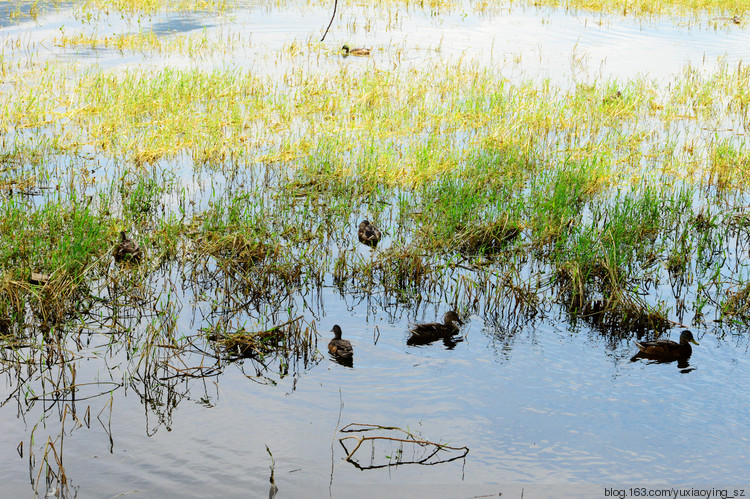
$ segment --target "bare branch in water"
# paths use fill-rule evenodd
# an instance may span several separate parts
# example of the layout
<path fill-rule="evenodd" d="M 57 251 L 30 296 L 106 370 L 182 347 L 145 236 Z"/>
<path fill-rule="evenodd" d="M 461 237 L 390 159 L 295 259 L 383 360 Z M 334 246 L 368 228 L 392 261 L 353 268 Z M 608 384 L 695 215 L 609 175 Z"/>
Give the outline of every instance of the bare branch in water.
<path fill-rule="evenodd" d="M 363 432 L 380 430 L 397 431 L 406 434 L 405 438 L 400 438 L 384 436 L 348 436 L 340 438 L 339 441 L 347 455 L 345 459 L 361 470 L 381 468 L 406 464 L 434 465 L 449 462 L 463 458 L 468 454 L 469 448 L 464 446 L 460 447 L 450 446 L 422 439 L 401 428 L 368 424 L 352 423 L 339 430 L 344 433 Z M 361 465 L 353 456 L 365 441 L 372 441 L 374 446 L 376 441 L 399 442 L 399 447 L 394 455 L 386 456 L 388 462 L 384 464 Z M 413 448 L 413 457 L 409 459 L 404 459 L 403 444 L 410 444 Z M 346 440 L 355 440 L 356 444 L 350 452 L 345 443 Z M 452 456 L 436 457 L 440 451 L 448 452 L 453 451 Z M 421 449 L 421 455 L 417 455 L 417 449 Z"/>
<path fill-rule="evenodd" d="M 326 30 L 320 41 L 323 42 L 334 20 L 337 8 L 337 0 L 334 0 L 334 10 L 332 16 L 332 17 Z"/>

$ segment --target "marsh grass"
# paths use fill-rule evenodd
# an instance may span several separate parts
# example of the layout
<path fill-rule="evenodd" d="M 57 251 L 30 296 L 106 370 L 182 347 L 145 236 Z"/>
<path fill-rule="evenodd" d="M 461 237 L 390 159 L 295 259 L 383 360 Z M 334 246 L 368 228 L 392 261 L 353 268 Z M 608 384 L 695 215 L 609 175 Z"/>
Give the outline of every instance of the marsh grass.
<path fill-rule="evenodd" d="M 720 227 L 693 214 L 697 237 L 675 236 L 688 202 L 660 179 L 661 164 L 673 176 L 681 154 L 678 143 L 659 146 L 659 133 L 669 133 L 674 119 L 686 112 L 714 126 L 724 110 L 721 120 L 745 121 L 745 106 L 739 102 L 726 109 L 711 102 L 717 92 L 747 79 L 746 69 L 722 67 L 709 78 L 686 71 L 686 82 L 665 99 L 651 81 L 578 86 L 566 91 L 546 82 L 511 86 L 484 70 L 462 62 L 426 79 L 420 74 L 400 75 L 367 70 L 356 77 L 345 69 L 324 80 L 313 74 L 292 76 L 284 93 L 267 79 L 235 70 L 198 71 L 169 69 L 150 73 L 131 71 L 113 75 L 90 71 L 64 86 L 84 95 L 86 104 L 56 97 L 55 72 L 43 73 L 31 85 L 39 103 L 6 97 L 5 127 L 28 127 L 44 123 L 72 142 L 57 139 L 55 150 L 71 150 L 86 142 L 105 153 L 124 158 L 122 173 L 109 187 L 114 200 L 99 196 L 99 220 L 73 219 L 72 229 L 90 233 L 92 239 L 75 242 L 76 251 L 65 251 L 60 265 L 78 280 L 87 263 L 75 254 L 105 255 L 100 240 L 115 227 L 160 225 L 160 231 L 149 238 L 161 259 L 185 260 L 178 252 L 188 252 L 195 268 L 242 283 L 237 289 L 257 302 L 280 292 L 287 297 L 302 283 L 321 282 L 330 271 L 340 283 L 352 278 L 361 287 L 383 286 L 389 293 L 433 287 L 459 257 L 471 265 L 492 254 L 502 266 L 503 254 L 529 246 L 542 264 L 550 266 L 567 305 L 580 312 L 602 302 L 606 310 L 648 308 L 636 296 L 648 283 L 660 281 L 661 266 L 672 274 L 684 273 L 696 255 L 707 272 L 721 246 Z M 188 150 L 196 168 L 211 176 L 225 164 L 233 171 L 252 159 L 260 176 L 248 179 L 230 200 L 218 200 L 188 221 L 184 194 L 177 211 L 164 202 L 180 189 L 180 179 L 168 166 Z M 709 171 L 691 177 L 721 191 L 744 187 L 742 143 L 730 136 L 714 139 L 703 134 L 692 137 L 690 154 L 711 159 Z M 376 253 L 371 260 L 355 260 L 329 243 L 351 240 L 352 213 L 387 222 L 399 221 L 392 246 Z M 65 103 L 55 120 L 43 110 L 50 102 Z M 8 155 L 7 165 L 26 165 L 26 160 Z M 302 130 L 315 129 L 318 140 L 312 143 Z M 634 181 L 639 187 L 623 195 Z M 21 175 L 15 185 L 29 181 Z M 321 112 L 335 118 L 321 120 Z"/>
<path fill-rule="evenodd" d="M 96 10 L 107 11 L 112 10 L 120 12 L 124 14 L 151 14 L 162 11 L 185 12 L 208 12 L 216 14 L 228 12 L 232 8 L 233 3 L 226 0 L 178 0 L 174 1 L 168 0 L 85 0 L 81 7 L 82 12 L 90 12 Z"/>
<path fill-rule="evenodd" d="M 750 316 L 750 286 L 742 282 L 736 291 L 731 290 L 727 292 L 727 297 L 722 306 L 722 311 L 725 316 L 738 319 L 745 322 Z"/>
<path fill-rule="evenodd" d="M 262 361 L 266 361 L 273 356 L 277 357 L 283 365 L 288 365 L 296 360 L 302 360 L 305 367 L 316 358 L 317 344 L 317 333 L 314 328 L 307 326 L 302 322 L 300 317 L 266 330 L 258 331 L 249 331 L 243 328 L 229 332 L 222 332 L 220 327 L 214 327 L 207 334 L 229 358 L 252 358 Z"/>
<path fill-rule="evenodd" d="M 116 176 L 85 211 L 79 192 L 69 191 L 70 200 L 44 203 L 40 211 L 67 228 L 34 221 L 24 230 L 17 228 L 19 245 L 5 248 L 9 269 L 42 254 L 46 265 L 25 262 L 25 269 L 51 273 L 54 282 L 81 282 L 91 263 L 107 254 L 105 239 L 118 230 L 155 227 L 144 241 L 162 261 L 190 261 L 194 279 L 222 282 L 257 304 L 279 295 L 287 297 L 329 275 L 360 288 L 417 296 L 434 287 L 460 261 L 468 268 L 487 268 L 486 256 L 502 269 L 516 251 L 529 248 L 554 279 L 563 300 L 574 312 L 589 310 L 598 302 L 608 311 L 624 307 L 620 316 L 656 309 L 637 297 L 669 275 L 699 273 L 711 283 L 725 237 L 715 216 L 688 214 L 690 201 L 671 185 L 695 180 L 708 189 L 724 192 L 745 188 L 743 141 L 735 136 L 690 132 L 681 142 L 660 140 L 671 135 L 675 120 L 687 115 L 699 126 L 746 122 L 745 96 L 737 92 L 730 103 L 716 95 L 747 81 L 747 69 L 721 66 L 708 77 L 688 70 L 667 95 L 653 82 L 638 80 L 556 88 L 549 81 L 511 85 L 472 63 L 456 63 L 431 74 L 342 69 L 330 75 L 291 73 L 282 87 L 264 76 L 233 69 L 102 72 L 91 69 L 62 83 L 55 68 L 42 70 L 24 91 L 4 96 L 4 128 L 27 130 L 5 158 L 8 186 L 34 185 L 32 180 L 56 175 L 41 165 L 50 152 L 76 154 L 83 144 L 117 159 Z M 181 177 L 171 166 L 187 154 L 196 174 L 213 178 L 220 173 L 253 172 L 230 188 L 236 193 L 226 199 L 222 184 L 206 209 L 188 210 Z M 348 254 L 356 219 L 369 218 L 392 227 L 392 243 L 366 260 Z M 42 128 L 57 137 L 52 148 L 23 140 Z M 60 242 L 37 238 L 32 225 L 56 235 L 70 231 L 74 237 Z M 3 206 L 13 224 L 27 217 L 11 200 Z M 63 213 L 66 201 L 79 206 L 71 213 Z M 37 251 L 38 244 L 60 249 Z M 33 175 L 22 173 L 33 164 Z"/>
<path fill-rule="evenodd" d="M 220 54 L 227 54 L 239 48 L 244 42 L 239 36 L 222 38 L 217 40 L 209 36 L 205 30 L 201 33 L 186 35 L 180 35 L 174 34 L 169 37 L 159 36 L 151 30 L 141 30 L 136 33 L 113 34 L 112 36 L 98 36 L 94 34 L 80 32 L 76 34 L 69 34 L 63 33 L 53 39 L 53 43 L 62 49 L 83 48 L 92 50 L 107 49 L 148 54 L 171 54 L 183 55 L 196 58 Z"/>
<path fill-rule="evenodd" d="M 500 252 L 507 243 L 518 237 L 522 230 L 520 224 L 512 222 L 507 214 L 502 214 L 497 220 L 464 229 L 458 237 L 457 245 L 460 252 L 467 254 L 474 254 L 478 253 L 491 254 Z"/>
<path fill-rule="evenodd" d="M 551 8 L 569 11 L 600 12 L 623 16 L 649 17 L 664 16 L 688 16 L 697 18 L 707 13 L 713 16 L 730 16 L 714 18 L 713 22 L 718 25 L 733 24 L 731 16 L 742 14 L 750 9 L 750 4 L 745 0 L 734 2 L 727 0 L 702 0 L 698 1 L 672 0 L 651 1 L 641 0 L 634 2 L 622 0 L 609 1 L 597 0 L 536 0 L 512 3 L 528 8 Z M 380 0 L 372 4 L 370 13 L 374 14 L 376 9 L 392 13 L 404 8 L 424 11 L 434 16 L 456 12 L 469 12 L 485 14 L 495 14 L 507 8 L 507 4 L 488 1 L 470 2 L 459 0 Z M 361 8 L 362 5 L 353 0 L 343 2 L 342 8 Z M 295 3 L 292 1 L 276 0 L 276 4 L 286 5 Z M 314 4 L 328 6 L 329 2 L 317 0 Z"/>
<path fill-rule="evenodd" d="M 717 15 L 725 14 L 732 15 L 743 13 L 750 9 L 750 4 L 744 2 L 736 3 L 720 0 L 686 1 L 682 0 L 650 1 L 642 0 L 635 2 L 630 2 L 618 0 L 614 1 L 590 0 L 548 0 L 540 4 L 553 7 L 560 7 L 571 10 L 578 10 L 613 13 L 625 16 L 644 16 L 691 15 L 698 16 L 705 12 L 713 13 Z"/>
<path fill-rule="evenodd" d="M 315 75 L 295 76 L 287 92 L 279 93 L 276 81 L 235 70 L 198 71 L 169 69 L 153 73 L 131 72 L 115 75 L 90 72 L 61 88 L 52 82 L 58 77 L 45 71 L 32 90 L 34 97 L 8 96 L 4 107 L 8 111 L 0 125 L 27 129 L 48 123 L 56 135 L 55 148 L 64 151 L 76 150 L 84 143 L 108 153 L 124 154 L 140 165 L 177 157 L 187 150 L 201 164 L 251 158 L 260 162 L 287 162 L 299 167 L 309 155 L 327 157 L 338 178 L 358 178 L 360 185 L 410 186 L 422 184 L 475 160 L 465 151 L 510 151 L 530 168 L 566 161 L 581 161 L 594 156 L 609 173 L 624 181 L 643 168 L 646 159 L 656 167 L 671 167 L 681 161 L 680 143 L 659 141 L 671 131 L 673 121 L 687 111 L 714 129 L 718 120 L 746 123 L 746 108 L 739 103 L 727 108 L 694 104 L 722 100 L 717 95 L 725 85 L 739 85 L 745 73 L 721 70 L 714 81 L 691 79 L 678 103 L 664 102 L 651 82 L 637 82 L 638 88 L 625 88 L 617 104 L 602 104 L 612 90 L 612 83 L 598 89 L 584 88 L 568 94 L 548 84 L 512 86 L 499 82 L 492 72 L 463 64 L 443 69 L 438 80 L 417 75 L 408 80 L 390 73 L 365 70 L 365 75 L 354 75 L 345 70 L 326 80 Z M 695 159 L 712 156 L 720 185 L 730 187 L 745 183 L 745 175 L 729 175 L 743 160 L 731 151 L 737 138 L 719 137 L 720 143 L 696 130 L 696 136 L 685 138 Z M 52 119 L 46 109 L 61 107 L 65 107 Z M 499 178 L 496 170 L 484 178 Z M 323 112 L 334 119 L 320 119 Z M 412 101 L 420 93 L 425 99 Z M 656 118 L 662 128 L 652 126 Z M 311 142 L 310 132 L 319 138 Z"/>
<path fill-rule="evenodd" d="M 368 66 L 339 65 L 327 72 L 291 70 L 279 77 L 237 68 L 103 71 L 92 67 L 73 74 L 55 63 L 8 70 L 10 91 L 0 94 L 2 145 L 0 152 L 0 229 L 13 237 L 0 237 L 0 330 L 9 343 L 49 330 L 70 342 L 67 331 L 96 320 L 93 314 L 120 316 L 127 309 L 134 317 L 111 325 L 136 359 L 141 380 L 176 375 L 172 364 L 184 363 L 189 339 L 179 337 L 174 318 L 177 297 L 189 291 L 198 307 L 208 307 L 213 343 L 233 355 L 245 348 L 256 360 L 279 353 L 282 364 L 312 349 L 303 329 L 248 327 L 255 311 L 268 309 L 276 319 L 299 298 L 322 288 L 330 276 L 342 293 L 378 295 L 408 304 L 440 300 L 481 311 L 487 318 L 530 316 L 557 303 L 574 319 L 581 317 L 610 332 L 658 329 L 692 311 L 698 321 L 707 313 L 744 319 L 746 270 L 737 263 L 738 276 L 725 279 L 730 241 L 740 241 L 750 225 L 741 211 L 747 187 L 745 131 L 748 121 L 747 67 L 721 65 L 711 74 L 688 68 L 667 86 L 644 79 L 557 86 L 550 81 L 509 83 L 498 72 L 472 62 L 436 63 L 422 70 L 388 71 Z M 59 44 L 105 45 L 123 50 L 161 50 L 151 33 L 107 40 L 63 35 Z M 113 265 L 112 250 L 122 229 L 144 246 L 147 256 L 140 265 Z M 377 222 L 387 237 L 377 250 L 359 250 L 355 227 L 364 217 Z M 50 276 L 42 285 L 28 282 L 32 272 Z M 152 311 L 146 304 L 157 296 L 171 298 Z M 303 49 L 324 58 L 327 47 L 310 45 Z M 298 56 L 287 47 L 278 56 L 283 62 Z M 150 283 L 158 273 L 167 289 Z M 694 299 L 692 308 L 681 305 L 688 295 Z"/>
<path fill-rule="evenodd" d="M 1 53 L 0 129 L 0 354 L 14 384 L 12 391 L 25 415 L 38 400 L 61 407 L 89 382 L 105 391 L 91 395 L 106 429 L 114 390 L 123 387 L 138 394 L 150 416 L 148 433 L 170 424 L 173 411 L 184 400 L 195 400 L 196 385 L 228 368 L 246 369 L 253 380 L 269 383 L 318 363 L 316 323 L 305 319 L 330 283 L 345 297 L 376 301 L 383 306 L 439 303 L 477 314 L 510 341 L 526 319 L 558 307 L 572 323 L 582 319 L 614 339 L 661 331 L 677 321 L 702 325 L 707 318 L 745 325 L 750 318 L 746 257 L 750 244 L 750 216 L 747 212 L 748 67 L 720 64 L 712 73 L 689 68 L 666 84 L 639 78 L 562 86 L 546 81 L 507 82 L 498 70 L 470 62 L 426 61 L 422 71 L 336 64 L 323 71 L 292 68 L 280 75 L 235 67 L 109 71 L 94 67 L 73 71 L 61 64 L 10 64 Z M 231 38 L 214 46 L 197 39 L 175 37 L 173 46 L 147 32 L 113 38 L 62 36 L 60 44 L 142 51 L 219 51 L 233 47 Z M 112 252 L 123 229 L 146 250 L 141 264 L 114 264 Z M 114 364 L 111 385 L 75 377 L 81 358 Z M 386 237 L 374 251 L 356 241 L 356 226 L 364 217 L 377 223 Z M 281 66 L 306 55 L 332 59 L 328 46 L 287 46 L 276 55 Z M 53 480 L 63 481 L 61 445 L 35 445 Z M 123 2 L 116 8 L 145 13 L 170 8 L 163 2 Z M 439 11 L 464 4 L 436 2 L 405 5 Z M 564 4 L 645 11 L 646 5 Z M 223 10 L 231 6 L 216 2 L 184 8 Z M 200 399 L 208 406 L 214 397 L 204 383 Z M 9 41 L 12 54 L 27 49 Z M 109 8 L 99 2 L 86 4 L 88 9 Z"/>

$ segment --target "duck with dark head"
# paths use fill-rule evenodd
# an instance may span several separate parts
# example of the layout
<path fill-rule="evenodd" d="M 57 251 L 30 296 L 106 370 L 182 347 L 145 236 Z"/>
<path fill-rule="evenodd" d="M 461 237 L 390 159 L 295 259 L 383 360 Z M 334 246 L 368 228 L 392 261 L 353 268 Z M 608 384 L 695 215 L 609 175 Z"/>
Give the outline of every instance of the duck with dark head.
<path fill-rule="evenodd" d="M 699 345 L 690 330 L 683 330 L 681 334 L 679 343 L 671 340 L 663 339 L 635 343 L 639 350 L 631 359 L 632 362 L 640 358 L 653 360 L 659 362 L 667 362 L 680 361 L 685 364 L 692 353 L 692 349 L 691 344 Z"/>
<path fill-rule="evenodd" d="M 413 325 L 410 330 L 410 336 L 407 340 L 407 345 L 425 345 L 440 339 L 449 340 L 455 335 L 459 333 L 459 326 L 464 324 L 455 311 L 451 310 L 446 313 L 443 318 L 443 323 L 436 322 L 417 324 Z"/>
<path fill-rule="evenodd" d="M 328 347 L 328 351 L 339 364 L 351 367 L 353 366 L 353 348 L 349 340 L 342 339 L 342 331 L 339 325 L 334 325 L 331 331 L 334 333 L 334 338 L 330 340 Z"/>

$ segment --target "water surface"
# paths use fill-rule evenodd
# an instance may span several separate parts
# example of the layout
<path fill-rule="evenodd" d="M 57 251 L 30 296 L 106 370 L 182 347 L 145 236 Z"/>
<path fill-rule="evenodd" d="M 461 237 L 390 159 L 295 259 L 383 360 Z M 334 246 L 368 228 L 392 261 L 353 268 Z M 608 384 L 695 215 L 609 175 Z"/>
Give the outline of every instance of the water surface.
<path fill-rule="evenodd" d="M 273 368 L 260 374 L 249 359 L 230 363 L 208 377 L 139 380 L 130 377 L 137 353 L 110 339 L 106 327 L 90 328 L 78 337 L 75 368 L 80 387 L 75 402 L 48 404 L 41 400 L 27 406 L 28 395 L 15 392 L 24 373 L 4 362 L 0 473 L 7 496 L 28 496 L 39 471 L 43 442 L 50 438 L 63 455 L 69 490 L 84 496 L 267 496 L 271 461 L 265 446 L 273 453 L 279 497 L 385 497 L 471 497 L 491 493 L 514 497 L 601 497 L 606 486 L 743 487 L 750 493 L 750 465 L 744 457 L 750 449 L 750 398 L 743 382 L 750 377 L 747 331 L 730 325 L 694 328 L 698 342 L 688 368 L 630 360 L 636 349 L 630 338 L 620 340 L 601 333 L 587 323 L 576 323 L 557 307 L 533 318 L 512 317 L 493 323 L 472 312 L 462 330 L 463 340 L 448 349 L 440 343 L 419 347 L 406 346 L 409 323 L 439 319 L 449 306 L 443 296 L 409 309 L 390 296 L 343 297 L 330 281 L 312 296 L 294 297 L 292 308 L 321 331 L 318 357 L 280 377 Z M 441 60 L 465 59 L 495 68 L 507 79 L 547 78 L 568 84 L 598 79 L 644 77 L 669 81 L 688 64 L 709 71 L 719 59 L 735 64 L 748 59 L 750 43 L 745 27 L 670 19 L 659 21 L 531 8 L 512 8 L 490 15 L 459 11 L 434 16 L 418 11 L 403 12 L 394 24 L 374 15 L 370 29 L 364 29 L 366 15 L 343 10 L 319 53 L 307 46 L 319 39 L 331 13 L 328 8 L 241 6 L 230 14 L 158 14 L 133 20 L 110 14 L 93 22 L 76 17 L 76 6 L 63 5 L 28 23 L 2 18 L 0 44 L 20 38 L 28 41 L 28 51 L 3 48 L 6 57 L 43 59 L 111 70 L 173 66 L 207 68 L 233 66 L 282 75 L 290 62 L 274 55 L 298 42 L 303 53 L 296 61 L 304 71 L 326 71 L 344 64 L 400 71 Z M 402 465 L 361 471 L 343 460 L 339 429 L 350 422 L 400 427 L 428 440 L 471 449 L 465 458 L 432 466 Z M 50 42 L 63 26 L 66 33 L 97 31 L 100 37 L 150 28 L 161 37 L 204 32 L 208 38 L 239 34 L 237 50 L 200 58 L 80 47 L 63 49 Z M 197 334 L 210 307 L 185 291 L 175 312 L 180 335 Z M 324 350 L 333 324 L 340 324 L 355 348 L 354 367 L 339 366 Z M 369 59 L 339 58 L 338 47 L 353 40 L 375 52 Z M 80 415 L 89 410 L 88 423 L 76 429 L 70 417 L 59 423 L 66 404 Z M 386 462 L 395 449 L 384 446 L 371 454 L 374 463 Z M 31 433 L 34 437 L 34 461 L 29 461 Z M 203 356 L 197 351 L 189 360 L 199 365 Z M 680 328 L 666 333 L 676 340 Z M 344 29 L 355 19 L 357 30 Z"/>

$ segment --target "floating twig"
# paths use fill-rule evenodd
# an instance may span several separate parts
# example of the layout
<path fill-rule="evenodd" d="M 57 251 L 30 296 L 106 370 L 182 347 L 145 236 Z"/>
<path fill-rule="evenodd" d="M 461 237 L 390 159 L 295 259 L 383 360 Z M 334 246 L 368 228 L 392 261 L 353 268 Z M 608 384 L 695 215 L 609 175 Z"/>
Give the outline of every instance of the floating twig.
<path fill-rule="evenodd" d="M 363 432 L 379 430 L 397 431 L 406 434 L 405 438 L 382 436 L 348 436 L 338 439 L 346 454 L 345 460 L 362 470 L 369 469 L 374 469 L 407 464 L 434 465 L 454 461 L 465 457 L 469 451 L 467 446 L 455 447 L 418 438 L 411 433 L 398 427 L 383 426 L 379 425 L 352 423 L 339 430 L 344 433 Z M 395 456 L 387 456 L 389 460 L 386 464 L 377 464 L 363 465 L 354 459 L 355 454 L 362 444 L 367 441 L 373 442 L 380 441 L 397 442 L 401 444 L 405 443 L 417 446 L 422 449 L 423 455 L 416 457 L 416 451 L 411 461 L 403 458 L 403 446 L 397 451 Z M 433 459 L 440 451 L 453 451 L 460 454 L 449 457 Z M 355 440 L 356 444 L 350 451 L 345 444 L 345 440 Z M 395 462 L 391 461 L 395 457 Z"/>

